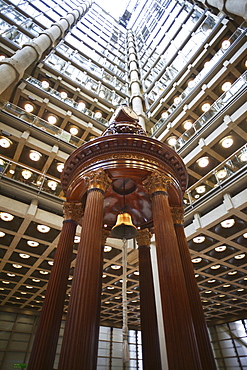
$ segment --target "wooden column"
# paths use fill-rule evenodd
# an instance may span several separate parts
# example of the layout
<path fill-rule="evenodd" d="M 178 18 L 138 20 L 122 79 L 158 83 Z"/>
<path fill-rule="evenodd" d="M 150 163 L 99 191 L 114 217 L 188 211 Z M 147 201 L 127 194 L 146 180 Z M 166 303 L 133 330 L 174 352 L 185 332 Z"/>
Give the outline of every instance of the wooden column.
<path fill-rule="evenodd" d="M 72 256 L 75 232 L 78 222 L 80 222 L 82 215 L 82 207 L 81 203 L 72 203 L 64 202 L 64 216 L 65 218 L 56 251 L 54 260 L 54 264 L 52 268 L 51 273 L 46 292 L 45 298 L 40 317 L 31 354 L 28 365 L 28 370 L 52 370 L 55 357 L 61 322 L 62 317 L 71 261 Z"/>
<path fill-rule="evenodd" d="M 142 342 L 143 364 L 144 370 L 161 370 L 162 368 L 161 361 L 157 319 L 153 279 L 150 251 L 150 244 L 151 234 L 147 228 L 143 230 L 140 230 L 136 239 L 138 244 L 139 258 L 139 266 L 140 306 Z"/>
<path fill-rule="evenodd" d="M 109 178 L 102 169 L 90 172 L 84 179 L 88 185 L 88 192 L 82 226 L 81 240 L 79 244 L 69 304 L 58 370 L 92 370 L 96 369 L 100 317 L 99 312 L 99 308 L 101 297 L 102 267 L 102 230 L 103 212 L 104 192 L 110 182 Z"/>
<path fill-rule="evenodd" d="M 171 207 L 171 211 L 178 243 L 179 250 L 188 294 L 191 310 L 197 341 L 199 351 L 203 370 L 216 370 L 216 366 L 210 341 L 205 320 L 203 309 L 195 276 L 193 265 L 191 261 L 191 258 L 184 231 L 183 222 L 184 209 L 181 207 Z"/>
<path fill-rule="evenodd" d="M 144 183 L 149 192 L 152 194 L 152 203 L 153 219 L 156 243 L 158 268 L 160 284 L 160 291 L 162 306 L 169 369 L 176 370 L 200 370 L 202 369 L 197 345 L 189 302 L 179 250 L 168 199 L 168 189 L 173 180 L 170 176 L 165 175 L 154 171 Z"/>

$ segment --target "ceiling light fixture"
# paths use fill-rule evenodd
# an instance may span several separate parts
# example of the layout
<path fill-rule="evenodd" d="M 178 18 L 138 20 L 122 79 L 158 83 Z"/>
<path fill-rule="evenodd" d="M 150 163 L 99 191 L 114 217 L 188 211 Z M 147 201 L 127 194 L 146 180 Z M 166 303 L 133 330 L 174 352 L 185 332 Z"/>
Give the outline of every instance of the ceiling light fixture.
<path fill-rule="evenodd" d="M 4 237 L 6 234 L 4 232 L 0 231 L 0 237 Z"/>
<path fill-rule="evenodd" d="M 48 264 L 52 266 L 54 265 L 54 261 L 48 261 Z"/>
<path fill-rule="evenodd" d="M 74 239 L 74 243 L 79 243 L 80 241 L 80 236 L 75 236 Z"/>
<path fill-rule="evenodd" d="M 32 281 L 35 282 L 40 282 L 40 279 L 33 278 Z"/>
<path fill-rule="evenodd" d="M 185 130 L 188 130 L 192 128 L 193 124 L 191 120 L 187 120 L 183 122 L 183 126 Z"/>
<path fill-rule="evenodd" d="M 174 98 L 174 104 L 177 105 L 181 102 L 182 99 L 181 96 L 177 96 L 175 97 Z"/>
<path fill-rule="evenodd" d="M 228 40 L 223 40 L 222 44 L 221 45 L 222 49 L 224 50 L 228 49 L 231 44 L 232 43 Z"/>
<path fill-rule="evenodd" d="M 7 149 L 8 148 L 13 144 L 11 140 L 10 139 L 3 136 L 0 136 L 0 147 Z"/>
<path fill-rule="evenodd" d="M 61 94 L 60 95 L 62 99 L 66 99 L 68 96 L 67 92 L 63 91 L 59 93 Z"/>
<path fill-rule="evenodd" d="M 194 79 L 190 79 L 190 81 L 189 79 L 187 84 L 189 88 L 193 88 L 195 85 L 195 80 Z"/>
<path fill-rule="evenodd" d="M 168 145 L 173 146 L 175 146 L 177 142 L 177 137 L 176 136 L 172 136 L 168 138 L 167 141 Z"/>
<path fill-rule="evenodd" d="M 52 190 L 55 191 L 57 187 L 58 183 L 56 181 L 50 180 L 47 182 L 48 187 Z"/>
<path fill-rule="evenodd" d="M 217 280 L 213 279 L 212 280 L 208 280 L 208 283 L 213 283 Z"/>
<path fill-rule="evenodd" d="M 49 82 L 45 80 L 44 79 L 41 83 L 42 88 L 44 89 L 48 89 L 49 87 Z"/>
<path fill-rule="evenodd" d="M 237 271 L 232 271 L 228 272 L 228 275 L 233 275 L 237 274 Z"/>
<path fill-rule="evenodd" d="M 109 252 L 113 249 L 112 248 L 111 246 L 104 246 L 104 252 Z"/>
<path fill-rule="evenodd" d="M 203 112 L 207 112 L 211 107 L 211 104 L 207 102 L 206 102 L 202 104 L 201 109 Z"/>
<path fill-rule="evenodd" d="M 79 129 L 77 127 L 73 126 L 74 127 L 70 127 L 70 133 L 73 135 L 77 135 L 79 131 Z"/>
<path fill-rule="evenodd" d="M 202 260 L 202 258 L 198 257 L 200 258 L 196 258 L 192 259 L 192 263 L 200 263 Z"/>
<path fill-rule="evenodd" d="M 222 252 L 226 250 L 227 248 L 227 247 L 223 245 L 224 246 L 221 246 L 215 247 L 215 251 L 218 252 Z"/>
<path fill-rule="evenodd" d="M 111 265 L 111 267 L 112 269 L 117 270 L 121 268 L 121 266 L 119 265 Z"/>
<path fill-rule="evenodd" d="M 22 170 L 21 175 L 22 173 L 23 178 L 27 180 L 28 179 L 32 176 L 32 172 L 28 170 Z"/>
<path fill-rule="evenodd" d="M 34 108 L 34 106 L 30 103 L 25 103 L 24 108 L 27 113 L 29 113 L 33 112 Z"/>
<path fill-rule="evenodd" d="M 222 91 L 224 92 L 228 91 L 231 87 L 232 83 L 229 81 L 227 81 L 223 83 L 221 87 Z"/>
<path fill-rule="evenodd" d="M 167 119 L 169 115 L 170 114 L 166 111 L 163 111 L 161 114 L 161 118 L 163 119 Z"/>
<path fill-rule="evenodd" d="M 22 265 L 15 263 L 11 265 L 14 266 L 12 267 L 19 269 L 23 267 Z"/>
<path fill-rule="evenodd" d="M 233 257 L 236 259 L 241 259 L 246 258 L 244 257 L 246 256 L 244 252 L 243 254 L 240 254 Z"/>
<path fill-rule="evenodd" d="M 16 275 L 12 273 L 7 273 L 7 276 L 11 277 L 15 277 Z"/>
<path fill-rule="evenodd" d="M 39 161 L 42 155 L 42 154 L 37 151 L 33 150 L 31 150 L 29 156 L 29 157 L 31 160 L 36 162 Z"/>
<path fill-rule="evenodd" d="M 223 228 L 231 228 L 235 223 L 235 219 L 232 218 L 230 219 L 225 220 L 220 223 Z"/>
<path fill-rule="evenodd" d="M 205 236 L 198 236 L 196 237 L 195 237 L 192 239 L 194 243 L 195 243 L 199 244 L 204 242 L 205 240 Z"/>
<path fill-rule="evenodd" d="M 224 138 L 220 141 L 220 144 L 223 146 L 221 147 L 228 148 L 232 146 L 234 141 L 233 140 L 232 136 L 228 136 Z"/>
<path fill-rule="evenodd" d="M 45 225 L 37 225 L 37 230 L 42 233 L 48 233 L 50 231 L 50 227 L 49 227 Z"/>
<path fill-rule="evenodd" d="M 47 117 L 47 121 L 52 125 L 56 124 L 57 120 L 57 119 L 54 115 L 50 115 Z"/>
<path fill-rule="evenodd" d="M 220 179 L 224 179 L 227 175 L 227 170 L 225 169 L 223 169 L 216 172 L 216 174 L 217 178 Z"/>
<path fill-rule="evenodd" d="M 57 166 L 57 171 L 61 173 L 62 173 L 62 172 L 64 168 L 64 164 L 62 163 L 58 163 Z"/>
<path fill-rule="evenodd" d="M 48 275 L 50 273 L 48 271 L 40 270 L 39 273 L 44 275 Z"/>
<path fill-rule="evenodd" d="M 38 242 L 29 240 L 28 239 L 27 244 L 32 247 L 36 247 L 40 244 Z"/>
<path fill-rule="evenodd" d="M 197 193 L 202 194 L 206 192 L 206 186 L 205 185 L 201 185 L 195 188 L 195 189 Z"/>
<path fill-rule="evenodd" d="M 4 212 L 0 212 L 0 218 L 4 221 L 8 221 L 8 222 L 13 220 L 14 218 L 15 217 L 11 214 Z"/>
<path fill-rule="evenodd" d="M 211 269 L 215 270 L 220 268 L 222 266 L 218 264 L 216 265 L 211 266 Z"/>
<path fill-rule="evenodd" d="M 82 101 L 81 101 L 79 102 L 78 103 L 77 109 L 78 108 L 80 110 L 82 110 L 86 108 L 86 104 Z"/>
<path fill-rule="evenodd" d="M 204 168 L 207 166 L 208 166 L 209 162 L 209 158 L 207 157 L 203 157 L 199 158 L 196 162 L 197 163 L 199 167 Z"/>
<path fill-rule="evenodd" d="M 239 158 L 241 162 L 246 162 L 247 160 L 247 151 L 246 150 L 242 152 L 239 156 Z"/>
<path fill-rule="evenodd" d="M 98 119 L 102 118 L 102 112 L 98 111 L 96 111 L 94 115 L 96 116 L 94 117 Z"/>
<path fill-rule="evenodd" d="M 22 258 L 26 259 L 30 258 L 30 255 L 22 253 L 19 253 L 19 256 Z"/>

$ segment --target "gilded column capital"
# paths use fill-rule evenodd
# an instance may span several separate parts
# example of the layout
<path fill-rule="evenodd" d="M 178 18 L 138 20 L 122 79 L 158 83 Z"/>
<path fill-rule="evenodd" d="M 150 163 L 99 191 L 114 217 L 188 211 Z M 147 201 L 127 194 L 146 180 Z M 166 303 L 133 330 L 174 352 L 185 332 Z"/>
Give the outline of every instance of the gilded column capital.
<path fill-rule="evenodd" d="M 72 220 L 76 221 L 79 225 L 81 222 L 81 221 L 83 214 L 82 204 L 81 203 L 69 202 L 64 202 L 63 207 L 63 211 L 64 219 L 67 220 Z"/>
<path fill-rule="evenodd" d="M 103 229 L 102 232 L 102 241 L 101 243 L 104 247 L 106 242 L 106 241 L 110 234 L 110 231 Z"/>
<path fill-rule="evenodd" d="M 138 236 L 136 238 L 139 248 L 141 246 L 150 246 L 150 245 L 152 234 L 149 230 L 149 229 L 145 228 L 147 229 L 139 230 L 138 232 Z"/>
<path fill-rule="evenodd" d="M 184 209 L 183 207 L 175 206 L 174 207 L 170 207 L 171 213 L 173 219 L 173 223 L 175 224 L 179 224 L 183 225 L 184 221 Z"/>
<path fill-rule="evenodd" d="M 143 184 L 146 188 L 150 194 L 152 194 L 156 192 L 165 192 L 167 193 L 169 186 L 172 184 L 173 180 L 172 178 L 167 175 L 156 171 L 157 172 L 153 172 L 147 179 L 143 181 Z"/>
<path fill-rule="evenodd" d="M 88 190 L 93 189 L 99 189 L 103 192 L 105 192 L 105 191 L 111 183 L 112 182 L 108 175 L 106 173 L 102 168 L 100 168 L 97 170 L 89 172 L 83 176 L 83 178 L 87 184 Z"/>

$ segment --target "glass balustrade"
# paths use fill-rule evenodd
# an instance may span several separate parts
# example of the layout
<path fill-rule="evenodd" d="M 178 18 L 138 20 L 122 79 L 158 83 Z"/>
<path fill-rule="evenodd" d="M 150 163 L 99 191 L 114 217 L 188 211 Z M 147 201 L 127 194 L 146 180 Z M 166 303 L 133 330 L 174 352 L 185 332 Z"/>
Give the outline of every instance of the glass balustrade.
<path fill-rule="evenodd" d="M 13 26 L 8 29 L 4 31 L 1 35 L 3 37 L 7 39 L 8 39 L 16 44 L 21 47 L 26 43 L 30 42 L 32 39 L 18 30 L 15 26 Z"/>
<path fill-rule="evenodd" d="M 231 101 L 233 101 L 237 94 L 241 93 L 242 90 L 247 87 L 247 72 L 245 72 L 239 79 L 235 81 L 235 82 L 228 91 L 224 92 L 211 106 L 209 110 L 200 116 L 194 123 L 191 129 L 186 131 L 179 137 L 175 146 L 175 150 L 178 151 L 185 145 L 188 140 L 189 140 L 203 127 L 214 117 L 220 112 L 224 109 L 230 105 Z"/>
<path fill-rule="evenodd" d="M 178 55 L 174 60 L 172 64 L 166 68 L 162 77 L 158 82 L 162 84 L 163 88 L 158 91 L 156 86 L 148 93 L 147 98 L 149 99 L 149 103 L 152 104 L 154 100 L 161 96 L 163 92 L 175 79 L 179 70 L 188 63 L 197 48 L 199 48 L 206 38 L 210 32 L 203 26 L 208 24 L 204 22 L 199 31 L 194 33 L 191 38 Z M 194 84 L 193 88 L 187 87 L 180 96 L 181 100 L 180 105 L 183 101 L 190 93 L 203 79 L 212 69 L 218 62 L 223 55 L 230 50 L 232 45 L 246 30 L 244 29 L 237 29 L 229 39 L 230 43 L 230 47 L 226 49 L 220 48 L 219 50 L 214 56 L 204 67 L 194 80 Z M 168 113 L 170 114 L 179 106 L 174 104 L 169 108 Z M 156 127 L 154 127 L 153 134 L 156 130 Z"/>
<path fill-rule="evenodd" d="M 0 110 L 10 114 L 24 121 L 28 124 L 57 138 L 59 140 L 70 144 L 74 146 L 74 147 L 78 147 L 82 145 L 86 141 L 84 141 L 77 137 L 72 135 L 68 132 L 54 125 L 50 124 L 45 120 L 25 111 L 25 110 L 9 102 L 0 102 Z"/>
<path fill-rule="evenodd" d="M 197 201 L 205 196 L 210 194 L 213 190 L 217 189 L 221 186 L 224 186 L 224 182 L 231 178 L 235 174 L 240 170 L 247 166 L 247 143 L 245 145 L 219 165 L 211 171 L 205 176 L 188 189 L 185 194 L 184 201 L 186 207 L 190 206 Z"/>
<path fill-rule="evenodd" d="M 81 108 L 80 104 L 74 100 L 69 98 L 62 98 L 61 93 L 58 91 L 50 87 L 47 88 L 43 87 L 42 82 L 32 77 L 30 77 L 25 80 L 35 86 L 36 86 L 52 96 L 69 105 L 81 112 L 92 118 L 105 126 L 108 126 L 108 122 L 106 119 L 102 118 L 98 118 L 96 114 L 92 111 L 86 108 Z"/>
<path fill-rule="evenodd" d="M 3 178 L 17 181 L 20 183 L 30 187 L 38 192 L 38 193 L 43 192 L 51 194 L 60 198 L 65 199 L 64 193 L 63 193 L 60 180 L 44 174 L 32 168 L 26 166 L 22 166 L 16 162 L 12 161 L 0 156 L 0 180 Z"/>

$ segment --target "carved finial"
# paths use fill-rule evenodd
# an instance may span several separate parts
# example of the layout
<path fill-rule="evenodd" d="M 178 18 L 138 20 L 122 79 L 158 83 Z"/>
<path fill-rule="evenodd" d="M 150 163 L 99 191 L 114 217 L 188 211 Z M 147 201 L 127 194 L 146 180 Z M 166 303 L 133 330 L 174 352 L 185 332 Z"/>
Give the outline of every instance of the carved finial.
<path fill-rule="evenodd" d="M 70 219 L 76 221 L 79 225 L 81 222 L 81 221 L 84 211 L 82 208 L 82 204 L 80 203 L 66 202 L 65 201 L 63 205 L 63 209 L 64 219 L 66 220 Z"/>
<path fill-rule="evenodd" d="M 108 175 L 106 173 L 102 168 L 97 169 L 99 170 L 93 171 L 92 171 L 84 175 L 83 177 L 87 185 L 88 189 L 98 188 L 104 192 L 112 182 Z"/>
<path fill-rule="evenodd" d="M 146 188 L 151 195 L 152 193 L 160 191 L 167 192 L 168 189 L 170 185 L 173 181 L 173 179 L 167 175 L 163 174 L 159 172 L 154 172 L 145 180 L 144 180 L 143 184 Z"/>
<path fill-rule="evenodd" d="M 175 224 L 179 224 L 183 225 L 184 221 L 184 209 L 183 207 L 175 206 L 174 207 L 170 207 L 171 213 L 173 219 L 173 223 Z"/>
<path fill-rule="evenodd" d="M 141 246 L 150 246 L 150 245 L 152 234 L 149 230 L 149 229 L 145 228 L 147 229 L 139 230 L 138 232 L 138 236 L 136 238 L 139 248 Z"/>
<path fill-rule="evenodd" d="M 109 125 L 107 129 L 103 132 L 102 136 L 105 136 L 115 134 L 129 134 L 142 135 L 147 136 L 146 133 L 140 125 L 138 124 L 139 118 L 135 112 L 130 108 L 127 106 L 122 105 L 116 110 L 109 123 Z"/>

